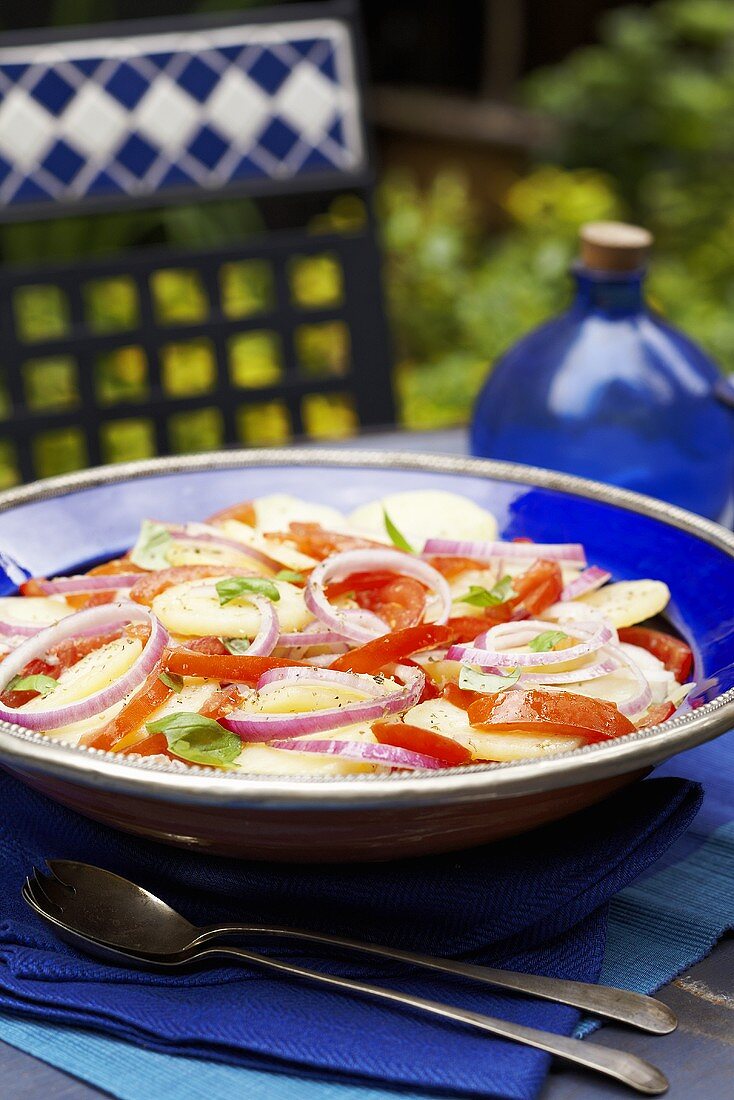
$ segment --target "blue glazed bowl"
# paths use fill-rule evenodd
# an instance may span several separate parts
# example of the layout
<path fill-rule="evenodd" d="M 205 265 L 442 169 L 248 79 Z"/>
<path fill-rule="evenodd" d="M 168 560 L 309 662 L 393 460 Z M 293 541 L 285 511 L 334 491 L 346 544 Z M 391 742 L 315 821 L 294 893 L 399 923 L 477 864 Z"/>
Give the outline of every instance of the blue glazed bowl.
<path fill-rule="evenodd" d="M 686 707 L 662 726 L 541 760 L 457 768 L 435 773 L 338 778 L 245 776 L 192 769 L 183 774 L 163 766 L 65 746 L 6 723 L 0 723 L 0 762 L 34 787 L 86 815 L 136 833 L 179 844 L 249 858 L 316 860 L 380 859 L 454 849 L 518 833 L 597 801 L 676 753 L 714 737 L 734 725 L 734 535 L 715 524 L 649 498 L 554 472 L 484 460 L 404 454 L 289 449 L 224 453 L 105 467 L 0 493 L 0 589 L 12 593 L 25 574 L 48 575 L 76 570 L 122 552 L 133 542 L 143 516 L 174 522 L 201 518 L 238 500 L 283 491 L 347 511 L 377 496 L 408 489 L 447 489 L 464 495 L 496 513 L 502 538 L 526 536 L 538 541 L 582 541 L 591 561 L 610 570 L 616 579 L 651 577 L 667 582 L 673 596 L 666 616 L 694 650 L 696 687 Z"/>

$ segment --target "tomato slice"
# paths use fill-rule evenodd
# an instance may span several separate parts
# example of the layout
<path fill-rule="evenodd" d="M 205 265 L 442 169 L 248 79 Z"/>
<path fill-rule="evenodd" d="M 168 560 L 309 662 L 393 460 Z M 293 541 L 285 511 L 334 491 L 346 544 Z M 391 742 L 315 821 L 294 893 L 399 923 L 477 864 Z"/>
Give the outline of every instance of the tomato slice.
<path fill-rule="evenodd" d="M 127 557 L 123 556 L 106 562 L 94 567 L 88 571 L 88 576 L 101 576 L 138 573 L 143 574 L 147 571 L 141 567 L 136 565 Z"/>
<path fill-rule="evenodd" d="M 70 594 L 65 597 L 68 604 L 78 610 L 86 609 L 111 603 L 120 598 L 114 590 L 109 590 L 90 593 L 86 593 Z"/>
<path fill-rule="evenodd" d="M 220 639 L 214 636 L 204 636 L 204 637 L 188 640 L 186 643 L 186 649 L 208 654 L 217 655 L 228 655 L 229 651 Z"/>
<path fill-rule="evenodd" d="M 450 581 L 467 570 L 485 570 L 490 567 L 488 562 L 467 557 L 447 556 L 430 556 L 426 558 L 428 563 Z"/>
<path fill-rule="evenodd" d="M 563 588 L 563 583 L 561 569 L 557 562 L 540 560 L 533 563 L 525 573 L 513 578 L 512 586 L 517 596 L 508 602 L 512 607 L 512 618 L 534 617 L 545 610 L 559 599 Z"/>
<path fill-rule="evenodd" d="M 21 596 L 40 597 L 48 596 L 39 583 L 46 578 L 30 578 L 19 585 L 19 593 Z"/>
<path fill-rule="evenodd" d="M 150 715 L 167 701 L 174 692 L 160 679 L 161 665 L 157 665 L 151 672 L 139 691 L 134 695 L 117 715 L 100 730 L 82 736 L 80 743 L 90 747 L 107 751 L 112 750 L 120 752 L 132 745 L 138 737 L 140 728 Z"/>
<path fill-rule="evenodd" d="M 516 595 L 501 604 L 484 609 L 480 616 L 460 616 L 449 619 L 447 625 L 451 631 L 451 644 L 469 643 L 478 635 L 492 626 L 516 619 L 535 617 L 560 598 L 563 585 L 560 566 L 555 562 L 540 560 L 533 563 L 526 572 L 513 578 L 511 584 Z"/>
<path fill-rule="evenodd" d="M 655 705 L 649 707 L 643 718 L 635 723 L 637 729 L 644 729 L 656 725 L 665 721 L 673 715 L 675 711 L 675 707 L 673 703 L 669 702 Z"/>
<path fill-rule="evenodd" d="M 151 606 L 155 598 L 172 586 L 194 580 L 222 576 L 244 575 L 242 568 L 213 565 L 186 565 L 146 573 L 130 590 L 130 599 L 144 605 Z"/>
<path fill-rule="evenodd" d="M 257 523 L 255 507 L 253 501 L 244 501 L 228 507 L 216 512 L 208 517 L 205 522 L 210 524 L 230 520 L 235 520 L 248 526 L 255 527 Z"/>
<path fill-rule="evenodd" d="M 451 634 L 448 644 L 458 644 L 472 642 L 477 636 L 492 626 L 509 621 L 511 617 L 511 609 L 503 603 L 494 608 L 490 608 L 478 616 L 461 616 L 450 618 L 446 625 Z"/>
<path fill-rule="evenodd" d="M 162 733 L 156 733 L 147 736 L 138 741 L 134 741 L 125 747 L 120 747 L 116 746 L 112 751 L 119 752 L 124 755 L 130 753 L 144 756 L 157 755 L 169 755 L 167 737 Z M 135 731 L 137 737 L 140 735 L 140 731 Z"/>
<path fill-rule="evenodd" d="M 348 653 L 341 655 L 329 667 L 338 671 L 349 671 L 358 673 L 373 674 L 379 671 L 387 664 L 395 663 L 412 654 L 419 651 L 449 644 L 450 632 L 445 626 L 434 624 L 426 624 L 407 628 L 383 635 Z"/>
<path fill-rule="evenodd" d="M 442 691 L 431 678 L 429 671 L 419 665 L 419 663 L 410 658 L 403 658 L 400 663 L 421 669 L 425 674 L 425 682 L 418 702 L 420 703 L 441 697 Z"/>
<path fill-rule="evenodd" d="M 420 582 L 410 577 L 393 576 L 387 583 L 356 593 L 356 601 L 360 607 L 370 610 L 388 624 L 392 630 L 399 630 L 420 624 L 425 611 L 426 599 L 426 590 Z"/>
<path fill-rule="evenodd" d="M 364 538 L 326 530 L 317 523 L 290 522 L 288 534 L 278 535 L 279 538 L 286 538 L 295 543 L 300 552 L 317 559 L 322 560 L 334 553 L 355 549 L 376 548 L 385 549 L 385 544 Z"/>
<path fill-rule="evenodd" d="M 534 733 L 565 734 L 580 736 L 588 743 L 614 738 L 634 731 L 636 727 L 612 703 L 567 692 L 550 693 L 535 689 L 525 691 L 515 690 L 486 695 L 471 704 L 468 713 L 470 723 L 478 728 L 490 731 L 517 730 Z"/>
<path fill-rule="evenodd" d="M 399 576 L 390 571 L 372 571 L 352 574 L 340 581 L 329 584 L 326 590 L 327 598 L 332 600 L 348 592 L 353 593 L 354 599 L 361 608 L 371 611 L 387 622 L 393 631 L 419 624 L 425 611 L 426 589 L 420 582 L 412 578 Z"/>
<path fill-rule="evenodd" d="M 241 698 L 239 691 L 233 684 L 213 692 L 200 709 L 199 713 L 203 716 L 217 721 L 228 714 L 240 704 Z"/>
<path fill-rule="evenodd" d="M 162 658 L 164 669 L 176 675 L 195 676 L 229 682 L 243 682 L 254 687 L 261 675 L 272 668 L 303 667 L 302 662 L 272 657 L 206 653 L 194 650 L 187 645 L 165 653 Z"/>
<path fill-rule="evenodd" d="M 620 641 L 643 648 L 661 660 L 668 671 L 672 672 L 679 683 L 684 683 L 690 675 L 692 669 L 693 657 L 690 647 L 683 641 L 666 632 L 642 626 L 633 626 L 620 629 L 619 634 Z"/>
<path fill-rule="evenodd" d="M 472 755 L 469 749 L 450 738 L 422 728 L 395 720 L 379 720 L 372 724 L 372 731 L 379 743 L 406 749 L 434 757 L 449 766 L 464 764 L 472 760 Z"/>
<path fill-rule="evenodd" d="M 353 593 L 357 596 L 361 591 L 382 587 L 395 579 L 396 573 L 389 571 L 369 571 L 353 573 L 349 575 L 342 580 L 330 582 L 326 589 L 327 599 L 333 600 L 347 593 Z"/>
<path fill-rule="evenodd" d="M 443 696 L 449 703 L 468 712 L 470 706 L 475 702 L 483 698 L 482 693 L 471 690 L 460 688 L 456 683 L 447 683 L 443 690 Z"/>

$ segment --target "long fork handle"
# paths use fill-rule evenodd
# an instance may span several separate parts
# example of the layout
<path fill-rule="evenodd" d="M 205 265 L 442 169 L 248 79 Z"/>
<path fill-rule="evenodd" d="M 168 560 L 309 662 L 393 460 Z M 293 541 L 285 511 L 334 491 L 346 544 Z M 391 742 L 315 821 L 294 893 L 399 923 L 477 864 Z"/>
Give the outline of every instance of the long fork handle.
<path fill-rule="evenodd" d="M 575 1064 L 613 1078 L 646 1095 L 660 1095 L 668 1089 L 668 1081 L 657 1068 L 633 1054 L 490 1017 L 479 1013 L 394 990 L 304 968 L 284 961 L 262 956 L 235 946 L 217 945 L 211 947 L 194 949 L 190 956 L 192 960 L 204 957 L 225 957 L 245 961 L 260 967 L 376 999 L 419 1010 L 440 1018 L 467 1025 L 481 1031 L 530 1046 Z"/>
<path fill-rule="evenodd" d="M 503 970 L 400 950 L 360 941 L 303 930 L 263 926 L 226 925 L 202 929 L 196 942 L 203 944 L 225 934 L 269 935 L 326 945 L 403 962 L 431 970 L 450 974 L 571 1006 L 657 1034 L 667 1034 L 677 1027 L 677 1018 L 670 1008 L 652 997 L 611 987 Z"/>

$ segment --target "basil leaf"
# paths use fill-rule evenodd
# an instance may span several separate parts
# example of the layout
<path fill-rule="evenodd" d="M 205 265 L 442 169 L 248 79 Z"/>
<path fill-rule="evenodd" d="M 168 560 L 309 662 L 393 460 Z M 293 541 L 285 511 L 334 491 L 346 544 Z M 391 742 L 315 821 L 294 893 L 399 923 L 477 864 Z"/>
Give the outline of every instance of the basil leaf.
<path fill-rule="evenodd" d="M 280 580 L 296 584 L 300 584 L 304 583 L 306 579 L 304 574 L 295 571 L 284 569 L 278 572 L 275 576 L 275 580 Z"/>
<path fill-rule="evenodd" d="M 387 511 L 383 508 L 383 513 L 385 528 L 388 535 L 395 546 L 401 550 L 410 553 L 415 553 L 415 550 L 395 525 L 388 515 Z"/>
<path fill-rule="evenodd" d="M 529 649 L 534 652 L 546 652 L 552 650 L 556 644 L 567 639 L 568 635 L 561 631 L 555 630 L 549 630 L 541 633 L 529 643 Z"/>
<path fill-rule="evenodd" d="M 44 698 L 56 689 L 58 683 L 54 678 L 41 674 L 22 676 L 18 675 L 12 679 L 4 690 L 7 691 L 34 691 L 39 693 Z"/>
<path fill-rule="evenodd" d="M 281 595 L 274 583 L 266 578 L 229 577 L 217 582 L 215 587 L 219 597 L 221 607 L 247 593 L 253 593 L 262 595 L 273 601 L 278 601 Z"/>
<path fill-rule="evenodd" d="M 183 688 L 183 678 L 184 677 L 164 671 L 159 674 L 159 680 L 173 691 L 178 692 Z"/>
<path fill-rule="evenodd" d="M 165 733 L 169 749 L 176 755 L 192 763 L 212 766 L 225 767 L 233 762 L 242 751 L 242 742 L 238 736 L 223 728 L 217 721 L 197 713 L 178 712 L 146 724 L 147 730 L 151 733 Z"/>
<path fill-rule="evenodd" d="M 250 647 L 251 641 L 246 638 L 220 638 L 220 640 L 230 654 L 235 655 L 242 655 L 246 654 Z"/>
<path fill-rule="evenodd" d="M 463 665 L 460 671 L 458 684 L 460 688 L 486 693 L 497 693 L 514 685 L 520 679 L 520 668 L 509 669 L 507 676 L 486 673 L 472 666 Z"/>
<path fill-rule="evenodd" d="M 166 568 L 170 565 L 167 555 L 171 540 L 171 535 L 165 526 L 149 520 L 143 520 L 137 541 L 130 555 L 130 560 L 136 565 L 148 570 L 154 570 Z"/>
<path fill-rule="evenodd" d="M 457 598 L 454 602 L 460 602 L 479 607 L 487 607 L 496 606 L 505 602 L 516 595 L 512 585 L 512 578 L 507 574 L 489 590 L 481 586 L 471 585 L 468 593 Z"/>

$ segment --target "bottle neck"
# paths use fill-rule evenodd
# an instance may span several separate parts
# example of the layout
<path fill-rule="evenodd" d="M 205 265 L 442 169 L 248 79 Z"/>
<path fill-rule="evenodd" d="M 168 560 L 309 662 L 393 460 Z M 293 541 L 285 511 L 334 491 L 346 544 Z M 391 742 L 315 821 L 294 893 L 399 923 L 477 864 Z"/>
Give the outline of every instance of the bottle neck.
<path fill-rule="evenodd" d="M 576 285 L 576 294 L 573 307 L 586 312 L 601 312 L 605 314 L 619 316 L 635 314 L 645 310 L 643 283 L 646 272 L 642 270 L 627 272 L 607 272 L 595 271 L 577 264 L 572 270 Z"/>

